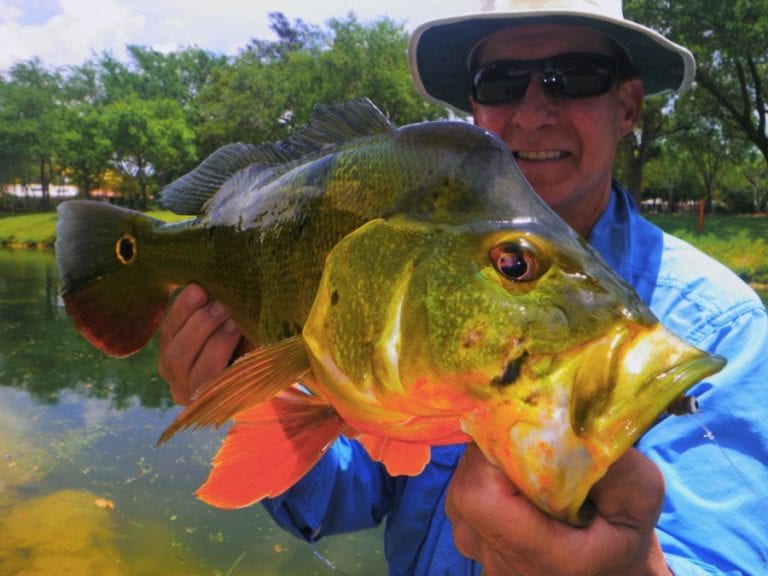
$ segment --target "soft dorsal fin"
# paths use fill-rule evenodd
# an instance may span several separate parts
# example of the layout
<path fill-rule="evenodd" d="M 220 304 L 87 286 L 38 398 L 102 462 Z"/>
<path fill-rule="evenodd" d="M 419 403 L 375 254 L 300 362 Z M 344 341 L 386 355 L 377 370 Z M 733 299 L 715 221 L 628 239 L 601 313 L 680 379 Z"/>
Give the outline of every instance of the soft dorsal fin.
<path fill-rule="evenodd" d="M 215 151 L 190 172 L 163 188 L 161 202 L 163 207 L 177 214 L 197 215 L 202 213 L 204 205 L 221 187 L 224 183 L 241 170 L 255 164 L 268 168 L 283 165 L 288 169 L 295 162 L 357 138 L 386 132 L 394 128 L 383 113 L 366 97 L 330 106 L 315 105 L 308 124 L 283 142 L 256 145 L 239 143 L 228 144 Z"/>
<path fill-rule="evenodd" d="M 255 163 L 260 163 L 269 165 L 284 162 L 291 159 L 281 153 L 279 146 L 270 144 L 258 145 L 239 143 L 232 143 L 221 147 L 205 159 L 193 170 L 174 181 L 163 189 L 161 195 L 161 206 L 177 214 L 188 215 L 200 214 L 204 205 L 228 179 L 243 168 Z"/>

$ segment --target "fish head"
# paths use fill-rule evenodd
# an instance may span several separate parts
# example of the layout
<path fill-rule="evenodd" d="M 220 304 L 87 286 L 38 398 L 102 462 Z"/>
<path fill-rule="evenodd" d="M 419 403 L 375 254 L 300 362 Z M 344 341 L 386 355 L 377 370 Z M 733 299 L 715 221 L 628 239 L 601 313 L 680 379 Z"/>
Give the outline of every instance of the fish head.
<path fill-rule="evenodd" d="M 420 443 L 441 444 L 470 438 L 536 506 L 555 517 L 578 525 L 588 518 L 587 496 L 591 487 L 668 407 L 698 380 L 721 369 L 725 361 L 698 350 L 666 330 L 632 290 L 576 235 L 529 218 L 474 222 L 459 224 L 401 218 L 372 220 L 342 240 L 328 255 L 321 284 L 303 333 L 319 385 L 338 410 L 356 429 Z"/>

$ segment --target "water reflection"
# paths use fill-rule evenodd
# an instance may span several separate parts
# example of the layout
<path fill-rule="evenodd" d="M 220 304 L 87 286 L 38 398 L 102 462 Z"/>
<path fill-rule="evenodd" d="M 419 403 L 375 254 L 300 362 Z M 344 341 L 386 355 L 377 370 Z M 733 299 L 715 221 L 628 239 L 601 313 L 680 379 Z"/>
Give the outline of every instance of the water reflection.
<path fill-rule="evenodd" d="M 0 571 L 3 575 L 72 573 L 82 575 L 235 575 L 385 574 L 380 529 L 327 539 L 312 547 L 282 532 L 259 506 L 237 511 L 221 511 L 197 501 L 192 495 L 209 471 L 209 459 L 215 452 L 225 431 L 207 431 L 180 434 L 160 449 L 154 447 L 157 438 L 176 413 L 166 387 L 156 373 L 156 351 L 153 345 L 129 359 L 115 360 L 105 357 L 75 333 L 60 304 L 54 259 L 50 253 L 0 251 Z"/>

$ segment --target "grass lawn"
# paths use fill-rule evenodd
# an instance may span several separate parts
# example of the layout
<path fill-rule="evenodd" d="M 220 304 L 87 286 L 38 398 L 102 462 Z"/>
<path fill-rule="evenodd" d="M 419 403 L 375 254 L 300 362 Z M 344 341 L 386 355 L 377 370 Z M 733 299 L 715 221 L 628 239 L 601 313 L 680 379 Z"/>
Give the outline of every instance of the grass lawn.
<path fill-rule="evenodd" d="M 648 218 L 666 231 L 685 240 L 716 259 L 724 263 L 746 281 L 757 284 L 768 285 L 768 216 L 743 216 L 705 215 L 704 226 L 702 233 L 697 232 L 698 215 L 692 214 L 681 215 L 652 215 Z"/>

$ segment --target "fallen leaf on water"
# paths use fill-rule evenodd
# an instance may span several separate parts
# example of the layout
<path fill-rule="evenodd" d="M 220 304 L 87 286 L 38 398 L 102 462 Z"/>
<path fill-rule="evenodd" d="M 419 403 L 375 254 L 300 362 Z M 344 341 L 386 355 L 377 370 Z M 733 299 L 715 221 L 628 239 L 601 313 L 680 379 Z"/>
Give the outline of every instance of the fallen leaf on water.
<path fill-rule="evenodd" d="M 110 500 L 101 498 L 98 498 L 94 500 L 94 502 L 97 506 L 103 509 L 107 509 L 109 510 L 114 509 L 114 502 Z"/>

